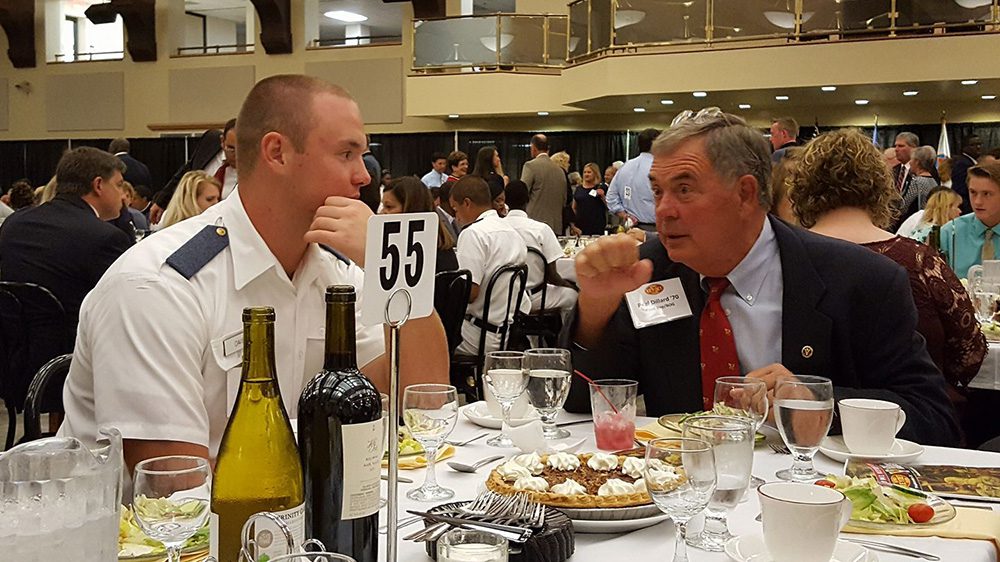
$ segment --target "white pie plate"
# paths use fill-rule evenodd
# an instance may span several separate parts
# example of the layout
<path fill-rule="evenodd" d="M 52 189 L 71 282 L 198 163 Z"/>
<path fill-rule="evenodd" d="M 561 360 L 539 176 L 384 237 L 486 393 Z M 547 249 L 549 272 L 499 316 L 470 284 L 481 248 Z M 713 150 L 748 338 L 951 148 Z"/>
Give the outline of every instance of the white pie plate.
<path fill-rule="evenodd" d="M 901 439 L 895 439 L 889 453 L 884 455 L 862 455 L 852 454 L 845 444 L 842 436 L 828 436 L 821 444 L 819 450 L 828 457 L 839 462 L 845 462 L 849 460 L 861 460 L 861 459 L 903 463 L 915 460 L 924 452 L 924 447 L 916 443 Z"/>
<path fill-rule="evenodd" d="M 664 513 L 654 504 L 648 504 L 639 506 L 615 508 L 568 508 L 562 507 L 556 508 L 564 513 L 571 519 L 575 521 L 581 520 L 594 521 L 614 521 L 643 519 L 660 515 Z"/>
<path fill-rule="evenodd" d="M 467 419 L 473 423 L 480 426 L 492 429 L 500 429 L 503 421 L 498 417 L 494 416 L 489 412 L 486 401 L 478 401 L 459 408 Z M 527 423 L 534 420 L 539 419 L 537 412 L 532 408 L 529 415 L 523 418 L 515 418 L 511 419 L 511 426 L 516 427 Z"/>
<path fill-rule="evenodd" d="M 575 532 L 589 534 L 612 533 L 622 533 L 636 530 L 652 526 L 669 519 L 669 515 L 660 512 L 657 516 L 633 519 L 615 520 L 579 520 L 571 518 Z"/>
<path fill-rule="evenodd" d="M 735 562 L 772 562 L 772 558 L 767 554 L 762 535 L 748 535 L 733 538 L 726 543 L 724 551 Z M 838 539 L 834 552 L 834 556 L 830 562 L 878 562 L 877 556 L 862 546 Z"/>

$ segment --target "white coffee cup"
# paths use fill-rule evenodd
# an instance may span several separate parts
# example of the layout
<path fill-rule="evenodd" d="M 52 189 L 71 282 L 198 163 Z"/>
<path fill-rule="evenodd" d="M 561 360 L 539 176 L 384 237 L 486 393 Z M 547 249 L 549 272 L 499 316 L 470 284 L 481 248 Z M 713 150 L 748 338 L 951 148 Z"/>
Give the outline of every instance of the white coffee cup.
<path fill-rule="evenodd" d="M 898 404 L 881 400 L 857 398 L 839 400 L 839 408 L 844 442 L 851 453 L 858 455 L 885 455 L 890 452 L 896 435 L 903 426 L 906 419 L 905 413 Z"/>
<path fill-rule="evenodd" d="M 514 420 L 527 418 L 530 414 L 532 409 L 526 392 L 520 395 L 515 401 L 511 408 L 510 419 Z M 497 419 L 502 417 L 501 407 L 490 388 L 490 386 L 483 381 L 484 396 L 487 406 L 488 412 Z"/>
<path fill-rule="evenodd" d="M 835 549 L 839 532 L 850 518 L 852 510 L 851 502 L 840 491 L 812 484 L 783 482 L 765 483 L 757 488 L 761 507 L 764 544 L 773 562 L 830 562 Z"/>

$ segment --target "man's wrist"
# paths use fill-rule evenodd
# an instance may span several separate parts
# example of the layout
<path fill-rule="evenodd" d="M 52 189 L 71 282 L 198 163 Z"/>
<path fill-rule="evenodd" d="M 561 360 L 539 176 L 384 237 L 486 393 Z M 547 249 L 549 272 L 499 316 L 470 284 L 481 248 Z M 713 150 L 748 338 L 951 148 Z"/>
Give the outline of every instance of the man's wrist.
<path fill-rule="evenodd" d="M 578 301 L 577 322 L 573 340 L 583 347 L 592 347 L 600 338 L 619 305 L 621 299 L 610 299 L 606 297 L 593 297 L 580 291 Z"/>

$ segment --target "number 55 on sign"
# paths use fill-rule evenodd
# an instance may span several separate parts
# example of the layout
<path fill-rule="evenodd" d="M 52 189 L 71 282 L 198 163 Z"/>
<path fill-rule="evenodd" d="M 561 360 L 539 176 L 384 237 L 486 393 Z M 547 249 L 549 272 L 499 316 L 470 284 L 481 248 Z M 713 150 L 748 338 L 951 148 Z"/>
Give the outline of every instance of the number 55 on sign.
<path fill-rule="evenodd" d="M 439 219 L 437 212 L 374 215 L 368 221 L 365 258 L 365 281 L 362 299 L 362 321 L 368 325 L 385 323 L 385 307 L 391 295 L 398 289 L 405 289 L 409 292 L 412 302 L 409 318 L 419 318 L 429 316 L 433 310 L 433 299 Z M 406 313 L 406 298 L 398 295 L 392 302 L 390 318 L 395 321 L 401 319 Z"/>

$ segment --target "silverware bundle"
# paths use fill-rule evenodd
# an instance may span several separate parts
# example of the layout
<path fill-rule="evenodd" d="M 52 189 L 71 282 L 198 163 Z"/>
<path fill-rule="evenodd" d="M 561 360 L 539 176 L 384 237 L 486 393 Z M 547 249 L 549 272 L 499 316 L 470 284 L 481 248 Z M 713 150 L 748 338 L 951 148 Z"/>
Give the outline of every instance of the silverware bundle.
<path fill-rule="evenodd" d="M 503 535 L 513 542 L 524 542 L 533 535 L 533 529 L 539 529 L 544 525 L 545 515 L 545 506 L 529 500 L 527 494 L 521 493 L 510 496 L 503 496 L 486 489 L 470 502 L 464 505 L 432 513 L 408 511 L 418 517 L 408 522 L 424 519 L 435 523 L 405 537 L 404 540 L 423 541 L 434 541 L 451 527 L 479 528 Z"/>

